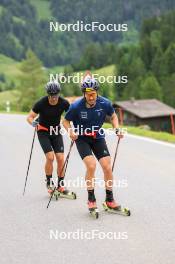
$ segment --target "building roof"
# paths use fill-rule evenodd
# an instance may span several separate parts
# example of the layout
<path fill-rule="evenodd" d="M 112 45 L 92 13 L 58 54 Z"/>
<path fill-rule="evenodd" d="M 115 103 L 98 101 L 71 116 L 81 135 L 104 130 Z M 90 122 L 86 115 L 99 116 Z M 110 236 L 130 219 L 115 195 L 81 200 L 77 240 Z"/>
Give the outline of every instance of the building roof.
<path fill-rule="evenodd" d="M 136 116 L 140 118 L 148 118 L 155 117 L 168 116 L 171 114 L 175 115 L 175 109 L 161 102 L 156 99 L 152 99 L 138 100 L 132 99 L 128 101 L 123 101 L 117 102 L 113 105 L 115 106 L 116 105 L 120 107 L 124 110 L 131 113 Z"/>

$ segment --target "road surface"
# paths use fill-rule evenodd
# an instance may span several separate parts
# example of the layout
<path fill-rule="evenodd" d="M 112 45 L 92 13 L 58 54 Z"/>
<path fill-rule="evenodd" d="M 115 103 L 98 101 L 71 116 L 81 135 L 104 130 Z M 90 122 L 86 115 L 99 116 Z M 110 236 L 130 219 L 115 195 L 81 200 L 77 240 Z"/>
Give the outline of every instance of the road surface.
<path fill-rule="evenodd" d="M 105 191 L 98 185 L 96 189 L 97 199 L 101 217 L 97 220 L 90 217 L 87 211 L 87 194 L 84 187 L 78 189 L 75 185 L 70 188 L 77 193 L 78 200 L 71 200 L 61 199 L 51 202 L 49 209 L 46 209 L 48 199 L 44 179 L 44 156 L 37 140 L 35 142 L 25 197 L 22 195 L 34 129 L 25 122 L 26 116 L 0 114 L 0 162 L 1 166 L 0 211 L 0 264 L 29 264 L 33 263 L 50 264 L 58 263 L 63 264 L 104 264 L 138 264 L 142 263 L 151 264 L 174 264 L 175 252 L 175 145 L 165 144 L 132 136 L 127 136 L 121 141 L 114 176 L 119 186 L 115 188 L 115 196 L 121 204 L 130 208 L 132 212 L 131 217 L 124 217 L 103 212 L 101 204 L 104 199 Z M 66 177 L 71 182 L 83 180 L 85 169 L 74 145 L 71 155 Z M 116 143 L 115 135 L 107 137 L 108 146 L 112 155 L 114 154 Z M 65 135 L 64 139 L 66 154 L 69 147 L 70 141 Z M 96 177 L 102 179 L 102 172 L 98 165 Z"/>

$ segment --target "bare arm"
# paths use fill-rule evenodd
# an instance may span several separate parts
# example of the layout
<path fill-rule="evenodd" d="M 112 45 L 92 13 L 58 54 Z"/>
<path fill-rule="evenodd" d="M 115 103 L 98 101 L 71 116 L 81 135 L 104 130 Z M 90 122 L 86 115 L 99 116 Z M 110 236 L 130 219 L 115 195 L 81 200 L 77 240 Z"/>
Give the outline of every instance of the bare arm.
<path fill-rule="evenodd" d="M 74 133 L 73 128 L 71 125 L 70 121 L 69 121 L 65 119 L 62 121 L 62 123 L 64 127 L 68 133 L 70 137 L 72 140 L 75 140 L 79 137 Z"/>
<path fill-rule="evenodd" d="M 70 125 L 70 121 L 69 121 L 64 118 L 62 122 L 63 125 L 67 132 L 68 132 L 69 129 L 72 128 L 71 123 Z"/>
<path fill-rule="evenodd" d="M 31 123 L 35 120 L 34 119 L 39 115 L 31 110 L 28 115 L 27 118 L 27 122 L 31 125 L 33 124 Z"/>
<path fill-rule="evenodd" d="M 110 120 L 111 120 L 111 125 L 112 123 L 113 128 L 118 128 L 119 127 L 119 123 L 118 118 L 116 114 L 117 113 L 113 113 Z"/>
<path fill-rule="evenodd" d="M 118 118 L 116 114 L 117 113 L 113 113 L 111 117 L 111 123 L 114 129 L 119 129 L 119 123 Z M 116 133 L 119 138 L 123 138 L 124 136 L 124 134 L 119 130 L 120 131 L 116 131 Z"/>

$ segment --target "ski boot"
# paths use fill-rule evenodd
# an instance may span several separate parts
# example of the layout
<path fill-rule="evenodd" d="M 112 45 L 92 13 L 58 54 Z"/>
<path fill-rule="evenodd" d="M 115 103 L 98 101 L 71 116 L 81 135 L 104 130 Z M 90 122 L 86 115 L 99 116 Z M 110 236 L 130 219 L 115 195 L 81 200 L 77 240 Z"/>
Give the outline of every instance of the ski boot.
<path fill-rule="evenodd" d="M 99 215 L 99 213 L 96 203 L 96 201 L 88 201 L 88 207 L 90 214 L 91 215 L 96 219 L 98 219 Z"/>
<path fill-rule="evenodd" d="M 76 193 L 70 191 L 65 188 L 66 187 L 61 186 L 57 188 L 56 191 L 56 192 L 59 197 L 71 199 L 76 199 Z"/>
<path fill-rule="evenodd" d="M 103 207 L 105 211 L 112 213 L 114 213 L 126 216 L 130 216 L 131 214 L 130 210 L 127 208 L 123 208 L 119 205 L 113 200 L 114 201 L 106 201 L 103 203 Z"/>
<path fill-rule="evenodd" d="M 46 180 L 46 186 L 49 196 L 53 195 L 54 196 L 56 200 L 58 200 L 59 194 L 58 194 L 55 186 L 53 182 L 53 180 L 49 185 Z"/>
<path fill-rule="evenodd" d="M 48 183 L 46 179 L 45 182 L 46 180 L 46 187 L 49 195 L 51 195 L 54 189 L 54 185 L 53 181 L 52 181 Z"/>

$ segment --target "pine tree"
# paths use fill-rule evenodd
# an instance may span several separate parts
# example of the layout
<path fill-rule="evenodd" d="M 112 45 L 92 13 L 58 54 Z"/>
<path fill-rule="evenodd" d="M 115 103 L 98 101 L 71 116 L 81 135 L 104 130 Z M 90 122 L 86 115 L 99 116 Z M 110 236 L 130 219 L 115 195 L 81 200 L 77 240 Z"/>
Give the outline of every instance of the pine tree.
<path fill-rule="evenodd" d="M 163 80 L 162 79 L 166 74 L 166 68 L 164 56 L 163 52 L 161 48 L 158 48 L 156 53 L 152 62 L 152 66 L 151 67 L 153 73 L 158 80 L 159 81 Z"/>
<path fill-rule="evenodd" d="M 162 100 L 163 95 L 162 94 L 162 89 L 158 82 L 156 78 L 152 75 L 153 76 L 149 76 L 142 82 L 140 92 L 140 98 L 147 99 L 151 99 L 156 98 L 154 99 Z"/>
<path fill-rule="evenodd" d="M 20 100 L 19 101 L 20 110 L 24 111 L 28 111 L 31 107 L 35 100 L 44 93 L 44 91 L 43 87 L 46 80 L 46 79 L 43 68 L 41 62 L 31 50 L 28 50 L 26 54 L 26 59 L 22 61 L 21 67 L 22 74 L 20 77 L 20 85 L 19 89 L 21 92 Z"/>
<path fill-rule="evenodd" d="M 175 108 L 175 74 L 172 74 L 172 75 L 165 78 L 162 83 L 163 89 L 164 99 L 165 103 L 169 104 L 170 105 Z"/>
<path fill-rule="evenodd" d="M 167 71 L 168 75 L 169 74 L 175 73 L 175 43 L 172 43 L 172 45 L 171 43 L 165 53 L 165 60 Z"/>

